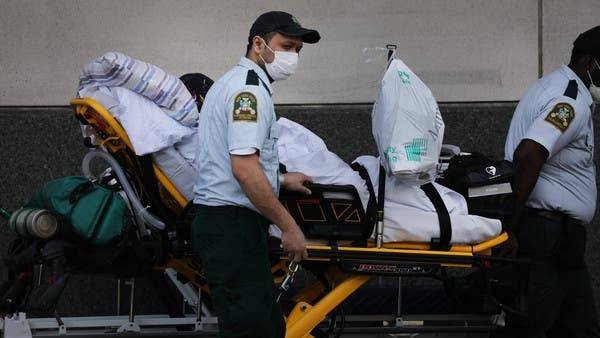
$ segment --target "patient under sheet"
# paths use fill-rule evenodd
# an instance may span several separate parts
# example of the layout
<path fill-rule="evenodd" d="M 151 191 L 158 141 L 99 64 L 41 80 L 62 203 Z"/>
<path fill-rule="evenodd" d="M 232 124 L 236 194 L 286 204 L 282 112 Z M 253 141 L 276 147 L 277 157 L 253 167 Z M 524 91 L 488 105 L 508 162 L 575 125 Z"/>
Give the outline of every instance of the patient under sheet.
<path fill-rule="evenodd" d="M 281 118 L 276 122 L 279 138 L 277 143 L 279 160 L 286 168 L 288 172 L 300 172 L 311 177 L 314 183 L 332 185 L 353 185 L 356 189 L 360 197 L 363 207 L 366 208 L 369 197 L 367 185 L 357 172 L 353 170 L 350 166 L 335 154 L 329 151 L 322 139 L 303 126 L 286 118 Z"/>
<path fill-rule="evenodd" d="M 396 177 L 387 175 L 385 186 L 384 221 L 383 242 L 430 242 L 432 238 L 436 238 L 440 236 L 438 216 L 432 203 L 420 187 L 405 183 Z M 500 220 L 486 218 L 474 215 L 469 215 L 466 201 L 462 195 L 439 184 L 432 183 L 441 196 L 450 215 L 452 232 L 451 243 L 456 244 L 475 244 L 497 236 L 501 233 L 502 227 Z M 354 161 L 366 168 L 374 187 L 375 194 L 377 195 L 379 178 L 380 160 L 372 156 L 361 156 Z"/>
<path fill-rule="evenodd" d="M 100 102 L 121 124 L 127 133 L 137 155 L 152 154 L 154 161 L 169 179 L 188 200 L 193 199 L 193 184 L 195 172 L 195 151 L 197 140 L 196 128 L 184 126 L 166 114 L 156 104 L 145 97 L 125 88 L 119 87 L 98 87 L 85 93 Z"/>
<path fill-rule="evenodd" d="M 301 172 L 312 177 L 315 183 L 341 185 L 351 184 L 357 189 L 365 210 L 369 196 L 368 189 L 364 180 L 347 164 L 336 155 L 328 150 L 322 139 L 303 126 L 287 119 L 281 118 L 276 122 L 279 134 L 278 149 L 280 162 L 284 164 L 287 170 Z M 439 237 L 439 223 L 437 214 L 432 203 L 420 187 L 405 183 L 393 176 L 388 176 L 386 182 L 384 232 L 384 242 L 430 242 L 432 237 Z M 433 183 L 444 201 L 450 215 L 452 227 L 452 236 L 451 243 L 477 243 L 496 236 L 501 232 L 501 221 L 468 214 L 467 203 L 462 195 L 440 185 Z M 354 160 L 367 169 L 376 194 L 377 190 L 380 160 L 372 156 L 362 156 Z M 280 235 L 278 230 L 271 226 L 270 233 L 275 236 Z"/>

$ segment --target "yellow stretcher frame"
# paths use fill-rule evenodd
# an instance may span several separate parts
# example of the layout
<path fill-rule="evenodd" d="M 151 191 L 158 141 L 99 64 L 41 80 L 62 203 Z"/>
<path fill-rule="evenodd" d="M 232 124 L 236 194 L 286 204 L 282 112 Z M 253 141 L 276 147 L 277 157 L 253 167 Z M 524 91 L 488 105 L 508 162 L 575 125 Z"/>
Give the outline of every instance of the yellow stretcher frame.
<path fill-rule="evenodd" d="M 315 302 L 315 300 L 324 289 L 320 289 L 318 284 L 310 285 L 294 296 L 293 300 L 296 304 L 288 316 L 286 322 L 286 337 L 312 337 L 309 333 L 325 319 L 327 315 L 369 280 L 373 275 L 359 274 L 344 274 L 342 271 L 330 271 L 337 280 L 336 286 L 323 297 Z M 419 258 L 434 258 L 439 257 L 439 266 L 469 268 L 471 264 L 453 263 L 451 258 L 458 258 L 465 261 L 483 259 L 491 254 L 492 248 L 501 244 L 508 239 L 508 234 L 502 233 L 501 235 L 476 245 L 454 245 L 450 251 L 440 251 L 416 249 L 414 247 L 423 247 L 417 243 L 389 243 L 383 248 L 369 247 L 365 248 L 355 247 L 336 247 L 312 245 L 307 247 L 309 254 L 309 260 L 320 253 L 326 253 L 337 252 L 329 258 L 319 258 L 323 260 L 337 260 L 338 253 L 358 253 L 369 254 L 375 257 L 379 254 L 391 254 L 399 256 L 412 256 L 406 260 L 419 265 Z M 445 264 L 445 260 L 450 261 Z"/>
<path fill-rule="evenodd" d="M 505 232 L 487 241 L 473 245 L 454 245 L 447 251 L 430 250 L 429 244 L 404 242 L 388 243 L 378 249 L 372 242 L 365 247 L 340 246 L 335 248 L 324 245 L 308 245 L 309 261 L 335 262 L 339 260 L 340 255 L 349 254 L 376 257 L 395 257 L 401 259 L 407 257 L 406 262 L 418 264 L 425 260 L 431 263 L 432 261 L 441 266 L 467 268 L 472 266 L 471 262 L 491 255 L 491 249 L 505 242 L 509 238 Z M 296 304 L 286 318 L 287 338 L 311 337 L 310 332 L 324 320 L 328 314 L 369 280 L 372 275 L 362 274 L 349 274 L 333 267 L 327 272 L 337 280 L 336 286 L 323 297 L 319 298 L 322 290 L 317 284 L 310 285 L 291 298 Z M 76 98 L 69 102 L 79 120 L 84 120 L 94 128 L 103 132 L 98 134 L 103 139 L 101 143 L 112 155 L 127 150 L 129 156 L 135 153 L 129 137 L 119 122 L 98 102 L 91 98 Z M 169 180 L 159 167 L 153 164 L 153 168 L 160 187 L 161 197 L 167 206 L 180 216 L 188 202 Z M 197 267 L 189 257 L 167 259 L 165 265 L 179 271 L 199 287 L 206 289 L 206 285 L 199 282 L 199 272 L 193 270 Z M 280 262 L 273 267 L 272 272 L 280 270 L 287 271 L 284 263 L 287 258 L 282 253 Z M 280 283 L 283 278 L 277 277 L 275 281 Z M 378 258 L 378 262 L 385 262 L 385 258 Z M 456 258 L 459 262 L 453 262 Z"/>
<path fill-rule="evenodd" d="M 93 99 L 89 98 L 78 98 L 70 100 L 70 104 L 79 120 L 84 120 L 92 126 L 95 130 L 104 129 L 105 134 L 98 133 L 103 139 L 101 143 L 111 154 L 118 153 L 126 149 L 135 154 L 135 150 L 127 134 L 117 119 L 110 114 L 100 103 Z M 153 163 L 153 168 L 160 188 L 164 189 L 161 193 L 161 197 L 167 206 L 177 215 L 181 215 L 188 202 L 184 196 L 167 177 L 157 165 Z"/>

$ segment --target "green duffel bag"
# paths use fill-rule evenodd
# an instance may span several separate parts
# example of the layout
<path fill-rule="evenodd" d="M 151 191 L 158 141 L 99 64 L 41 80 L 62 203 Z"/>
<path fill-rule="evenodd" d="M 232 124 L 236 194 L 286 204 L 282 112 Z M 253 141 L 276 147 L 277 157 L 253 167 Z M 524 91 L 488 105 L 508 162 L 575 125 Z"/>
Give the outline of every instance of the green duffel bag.
<path fill-rule="evenodd" d="M 31 199 L 24 207 L 46 209 L 57 215 L 62 219 L 60 232 L 66 237 L 72 237 L 76 240 L 81 240 L 91 245 L 105 245 L 115 241 L 129 230 L 133 223 L 132 215 L 125 201 L 118 193 L 94 183 L 82 176 L 71 176 L 48 182 L 45 186 L 34 193 Z"/>

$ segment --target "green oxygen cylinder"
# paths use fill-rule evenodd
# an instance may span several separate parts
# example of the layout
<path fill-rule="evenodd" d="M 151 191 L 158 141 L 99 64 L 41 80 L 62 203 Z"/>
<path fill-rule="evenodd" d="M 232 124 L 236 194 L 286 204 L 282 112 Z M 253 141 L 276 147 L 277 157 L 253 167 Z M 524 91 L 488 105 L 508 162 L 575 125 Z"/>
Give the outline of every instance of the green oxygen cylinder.
<path fill-rule="evenodd" d="M 34 237 L 44 239 L 50 238 L 57 234 L 59 230 L 59 220 L 54 214 L 49 211 L 44 209 L 28 208 L 21 208 L 11 214 L 9 220 L 9 228 L 21 236 L 26 237 Z"/>

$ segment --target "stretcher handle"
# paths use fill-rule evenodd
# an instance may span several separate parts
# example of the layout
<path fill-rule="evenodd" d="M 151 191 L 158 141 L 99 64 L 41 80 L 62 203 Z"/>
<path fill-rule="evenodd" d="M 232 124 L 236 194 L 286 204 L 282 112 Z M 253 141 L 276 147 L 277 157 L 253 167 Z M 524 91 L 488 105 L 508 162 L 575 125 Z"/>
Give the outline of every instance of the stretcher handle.
<path fill-rule="evenodd" d="M 397 48 L 397 45 L 393 44 L 387 44 L 386 47 L 388 50 L 387 59 L 388 63 L 393 57 Z"/>
<path fill-rule="evenodd" d="M 299 269 L 300 268 L 300 264 L 298 262 L 294 261 L 290 262 L 288 269 L 291 273 L 296 273 Z"/>
<path fill-rule="evenodd" d="M 379 174 L 377 206 L 377 211 L 376 238 L 376 248 L 382 248 L 383 246 L 384 216 L 385 194 L 386 173 L 384 167 L 380 165 L 379 170 Z"/>

